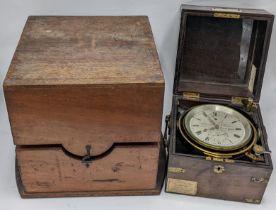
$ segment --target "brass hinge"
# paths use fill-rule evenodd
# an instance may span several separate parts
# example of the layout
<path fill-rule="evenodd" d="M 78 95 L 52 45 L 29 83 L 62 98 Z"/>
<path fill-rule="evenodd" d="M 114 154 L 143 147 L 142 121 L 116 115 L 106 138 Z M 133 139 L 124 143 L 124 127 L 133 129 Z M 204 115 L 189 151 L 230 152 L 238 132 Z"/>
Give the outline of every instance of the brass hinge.
<path fill-rule="evenodd" d="M 235 105 L 242 105 L 246 106 L 246 110 L 248 111 L 252 111 L 252 110 L 257 108 L 257 103 L 251 98 L 242 97 L 238 96 L 233 96 L 231 100 L 231 103 Z"/>
<path fill-rule="evenodd" d="M 185 173 L 186 170 L 182 168 L 176 167 L 168 167 L 168 172 L 173 173 Z"/>
<path fill-rule="evenodd" d="M 183 92 L 183 99 L 188 100 L 195 101 L 199 101 L 200 97 L 200 93 L 192 92 Z"/>

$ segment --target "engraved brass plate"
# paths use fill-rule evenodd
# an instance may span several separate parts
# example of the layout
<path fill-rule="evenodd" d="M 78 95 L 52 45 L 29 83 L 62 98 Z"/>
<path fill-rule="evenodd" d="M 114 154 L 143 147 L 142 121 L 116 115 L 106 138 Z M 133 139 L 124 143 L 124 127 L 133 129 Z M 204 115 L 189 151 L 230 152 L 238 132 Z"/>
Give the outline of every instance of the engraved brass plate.
<path fill-rule="evenodd" d="M 212 8 L 212 11 L 223 12 L 242 12 L 242 10 L 234 8 Z"/>
<path fill-rule="evenodd" d="M 169 192 L 179 193 L 179 194 L 196 195 L 197 193 L 197 185 L 198 183 L 196 181 L 184 180 L 169 178 L 168 178 L 167 182 L 167 186 L 166 190 Z"/>
<path fill-rule="evenodd" d="M 205 159 L 207 160 L 214 161 L 222 162 L 233 163 L 236 161 L 232 159 L 223 158 L 219 158 L 207 156 Z"/>
<path fill-rule="evenodd" d="M 214 13 L 213 15 L 214 17 L 223 18 L 228 18 L 239 19 L 240 18 L 240 14 L 225 13 Z"/>

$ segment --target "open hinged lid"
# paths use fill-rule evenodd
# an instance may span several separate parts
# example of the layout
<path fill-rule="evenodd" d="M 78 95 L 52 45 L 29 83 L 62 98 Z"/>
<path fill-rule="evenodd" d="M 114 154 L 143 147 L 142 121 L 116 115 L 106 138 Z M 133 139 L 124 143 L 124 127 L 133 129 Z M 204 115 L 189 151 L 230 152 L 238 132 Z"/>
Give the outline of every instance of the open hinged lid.
<path fill-rule="evenodd" d="M 259 101 L 268 50 L 272 28 L 274 16 L 263 10 L 237 9 L 207 7 L 184 5 L 181 8 L 181 19 L 178 49 L 176 63 L 176 69 L 174 87 L 174 94 L 183 94 L 183 92 L 198 93 L 216 98 L 221 97 L 229 98 L 233 97 L 243 97 L 250 98 L 256 102 Z"/>

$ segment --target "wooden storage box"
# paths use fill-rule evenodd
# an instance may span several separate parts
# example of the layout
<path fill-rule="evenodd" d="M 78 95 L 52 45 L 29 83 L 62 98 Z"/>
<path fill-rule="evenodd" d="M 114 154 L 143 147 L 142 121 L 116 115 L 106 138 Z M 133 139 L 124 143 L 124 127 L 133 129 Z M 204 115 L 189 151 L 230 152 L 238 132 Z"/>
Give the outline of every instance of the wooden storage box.
<path fill-rule="evenodd" d="M 220 104 L 235 108 L 249 117 L 258 129 L 258 143 L 268 151 L 267 137 L 261 114 L 259 102 L 265 66 L 274 16 L 262 10 L 204 7 L 183 5 L 181 9 L 181 21 L 177 56 L 173 98 L 171 115 L 167 119 L 169 130 L 169 152 L 166 191 L 176 193 L 222 199 L 254 203 L 260 203 L 272 171 L 272 161 L 269 153 L 262 154 L 264 161 L 251 161 L 244 155 L 231 159 L 222 159 L 209 157 L 200 152 L 187 143 L 180 134 L 177 125 L 180 112 L 184 112 L 197 105 L 211 103 Z"/>
<path fill-rule="evenodd" d="M 22 197 L 47 197 L 70 196 L 159 194 L 161 189 L 164 171 L 164 153 L 160 134 L 164 89 L 164 82 L 148 18 L 143 16 L 121 17 L 55 17 L 33 16 L 28 19 L 4 82 L 4 91 L 14 142 L 16 146 L 16 167 L 18 187 Z"/>

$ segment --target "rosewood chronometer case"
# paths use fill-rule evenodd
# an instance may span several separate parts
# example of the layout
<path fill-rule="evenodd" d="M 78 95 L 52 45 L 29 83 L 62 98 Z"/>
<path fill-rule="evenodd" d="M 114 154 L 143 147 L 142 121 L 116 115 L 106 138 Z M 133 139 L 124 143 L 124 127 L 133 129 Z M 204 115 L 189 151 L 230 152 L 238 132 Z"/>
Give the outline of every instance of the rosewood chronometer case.
<path fill-rule="evenodd" d="M 4 91 L 14 143 L 16 147 L 16 174 L 19 191 L 23 198 L 44 197 L 110 195 L 140 195 L 159 194 L 163 183 L 165 171 L 165 157 L 163 143 L 161 136 L 161 122 L 163 106 L 164 82 L 148 18 L 146 16 L 96 17 L 30 16 L 27 21 L 4 82 Z"/>
<path fill-rule="evenodd" d="M 252 203 L 260 203 L 272 171 L 272 161 L 268 146 L 266 131 L 263 122 L 259 102 L 273 22 L 274 16 L 263 10 L 240 9 L 207 7 L 185 5 L 181 6 L 181 16 L 179 36 L 171 114 L 166 118 L 167 124 L 165 135 L 168 146 L 168 166 L 165 190 L 167 192 Z M 267 152 L 263 154 L 264 161 L 253 161 L 242 155 L 231 159 L 221 159 L 209 157 L 198 151 L 191 146 L 183 139 L 178 130 L 177 123 L 179 115 L 195 105 L 209 103 L 220 104 L 228 106 L 238 110 L 248 117 L 258 130 L 258 144 L 263 146 Z"/>

